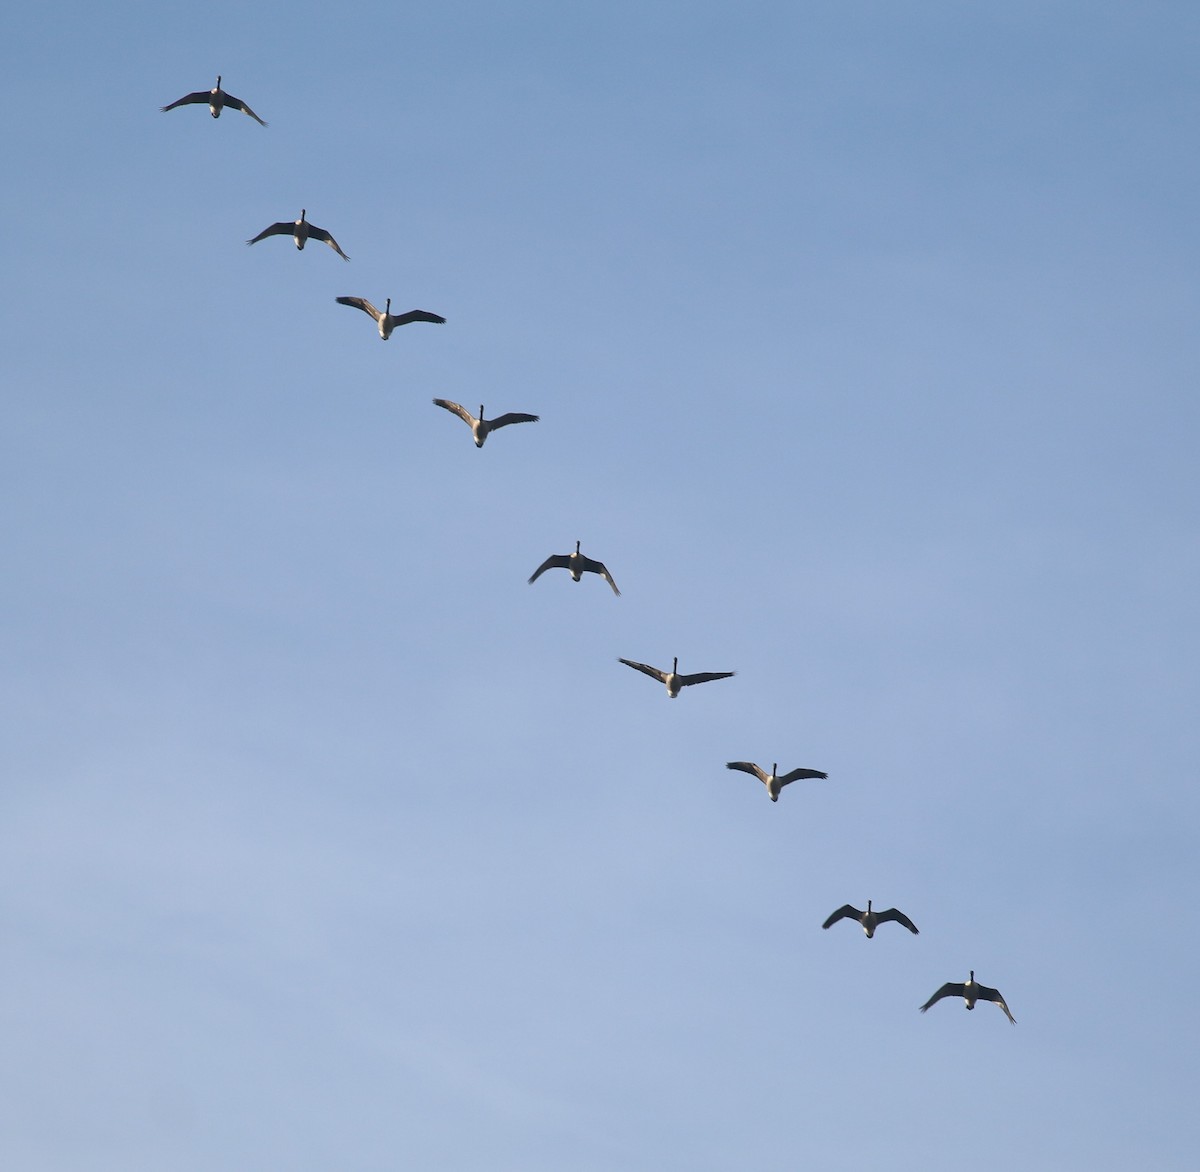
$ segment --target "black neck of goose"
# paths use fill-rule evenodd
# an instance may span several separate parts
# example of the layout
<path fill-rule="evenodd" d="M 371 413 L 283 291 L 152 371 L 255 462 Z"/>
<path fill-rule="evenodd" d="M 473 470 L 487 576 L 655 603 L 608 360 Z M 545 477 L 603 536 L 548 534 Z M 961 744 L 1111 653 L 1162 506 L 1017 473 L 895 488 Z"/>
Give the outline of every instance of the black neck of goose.
<path fill-rule="evenodd" d="M 484 416 L 484 405 L 481 403 L 479 411 L 479 420 L 483 422 Z"/>
<path fill-rule="evenodd" d="M 872 907 L 872 900 L 868 900 L 868 906 L 867 913 L 871 915 Z"/>
<path fill-rule="evenodd" d="M 391 300 L 389 297 L 386 302 L 385 313 L 390 314 L 390 308 Z"/>

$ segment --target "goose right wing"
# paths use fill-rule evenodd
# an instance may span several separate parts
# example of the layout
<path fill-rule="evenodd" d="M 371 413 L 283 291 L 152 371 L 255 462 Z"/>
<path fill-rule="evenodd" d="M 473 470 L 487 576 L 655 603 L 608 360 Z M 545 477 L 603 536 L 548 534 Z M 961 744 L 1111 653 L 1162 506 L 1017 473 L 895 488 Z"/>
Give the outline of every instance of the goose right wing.
<path fill-rule="evenodd" d="M 646 664 L 621 658 L 618 661 L 654 679 L 660 683 L 665 683 L 666 678 L 666 674 L 658 669 Z"/>
<path fill-rule="evenodd" d="M 528 580 L 531 585 L 542 573 L 551 568 L 568 568 L 570 560 L 568 555 L 551 555 L 538 567 Z"/>
<path fill-rule="evenodd" d="M 339 296 L 335 298 L 338 303 L 357 308 L 371 316 L 374 320 L 378 321 L 381 316 L 380 312 L 365 298 L 353 296 Z"/>
<path fill-rule="evenodd" d="M 292 234 L 295 230 L 296 226 L 294 222 L 277 222 L 271 225 L 252 238 L 246 241 L 249 246 L 267 237 L 278 234 Z"/>
<path fill-rule="evenodd" d="M 827 918 L 822 925 L 822 929 L 828 929 L 835 923 L 844 918 L 852 918 L 860 922 L 862 918 L 863 913 L 851 905 L 847 904 L 838 909 Z"/>
<path fill-rule="evenodd" d="M 463 407 L 459 404 L 452 401 L 437 398 L 433 398 L 433 403 L 455 414 L 469 426 L 473 426 L 476 421 L 472 415 Z"/>
<path fill-rule="evenodd" d="M 961 983 L 956 983 L 948 982 L 941 987 L 935 993 L 925 1004 L 920 1007 L 920 1012 L 926 1012 L 931 1006 L 944 997 L 953 996 L 965 996 L 965 986 Z"/>
<path fill-rule="evenodd" d="M 758 779 L 762 783 L 766 784 L 768 776 L 759 766 L 751 762 L 738 761 L 736 762 L 726 762 L 727 769 L 740 771 L 751 775 Z"/>
<path fill-rule="evenodd" d="M 190 93 L 173 102 L 168 105 L 160 107 L 161 112 L 165 112 L 185 104 L 190 104 L 203 102 L 207 103 L 211 96 L 211 91 L 206 90 Z"/>

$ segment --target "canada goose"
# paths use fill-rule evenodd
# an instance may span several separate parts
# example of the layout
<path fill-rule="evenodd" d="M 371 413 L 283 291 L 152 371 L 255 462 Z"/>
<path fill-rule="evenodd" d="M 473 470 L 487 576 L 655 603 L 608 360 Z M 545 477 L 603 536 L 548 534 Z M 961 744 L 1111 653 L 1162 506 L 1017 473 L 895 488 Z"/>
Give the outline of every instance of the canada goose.
<path fill-rule="evenodd" d="M 674 657 L 671 672 L 665 672 L 652 666 L 619 657 L 619 662 L 641 672 L 666 685 L 667 693 L 670 698 L 676 698 L 683 687 L 731 677 L 737 673 L 731 672 L 712 672 L 681 675 L 677 671 L 678 658 Z"/>
<path fill-rule="evenodd" d="M 269 236 L 291 234 L 298 250 L 303 250 L 308 239 L 314 239 L 327 243 L 340 256 L 346 261 L 350 259 L 327 230 L 317 227 L 306 220 L 306 210 L 302 209 L 300 216 L 296 221 L 274 223 L 246 242 L 249 246 Z"/>
<path fill-rule="evenodd" d="M 914 934 L 919 934 L 919 931 L 910 919 L 896 908 L 891 908 L 877 913 L 872 910 L 872 901 L 868 900 L 868 909 L 864 912 L 848 904 L 836 910 L 825 921 L 821 927 L 827 929 L 843 918 L 852 918 L 860 923 L 868 939 L 872 938 L 878 925 L 885 922 L 893 921 L 901 924 Z"/>
<path fill-rule="evenodd" d="M 457 403 L 434 397 L 433 403 L 455 414 L 471 427 L 476 448 L 481 448 L 491 431 L 511 424 L 539 421 L 539 416 L 521 413 L 507 413 L 491 420 L 484 419 L 484 408 L 481 404 L 478 418 L 474 417 L 463 407 Z"/>
<path fill-rule="evenodd" d="M 968 981 L 964 983 L 947 982 L 919 1009 L 924 1013 L 934 1004 L 946 996 L 963 997 L 967 1010 L 972 1010 L 978 1000 L 991 1001 L 999 1005 L 1012 1024 L 1017 1024 L 998 989 L 986 987 L 974 981 L 974 970 L 971 970 Z"/>
<path fill-rule="evenodd" d="M 768 774 L 756 764 L 751 762 L 737 761 L 739 762 L 727 762 L 728 769 L 741 771 L 753 775 L 765 784 L 771 801 L 777 802 L 782 787 L 798 779 L 828 779 L 826 773 L 810 769 L 798 768 L 782 776 L 777 774 L 777 763 L 773 764 L 771 773 Z"/>
<path fill-rule="evenodd" d="M 419 321 L 440 324 L 445 324 L 445 318 L 427 311 L 415 309 L 399 315 L 392 315 L 390 311 L 391 298 L 387 299 L 385 310 L 381 312 L 371 302 L 361 297 L 339 296 L 335 300 L 341 304 L 358 308 L 372 317 L 377 323 L 381 339 L 388 341 L 395 327 Z"/>
<path fill-rule="evenodd" d="M 212 118 L 219 118 L 222 110 L 226 106 L 241 110 L 265 127 L 267 123 L 258 116 L 246 103 L 221 89 L 221 76 L 218 74 L 215 87 L 208 91 L 199 91 L 188 94 L 172 103 L 160 108 L 163 113 L 184 104 L 208 103 Z"/>
<path fill-rule="evenodd" d="M 577 541 L 575 553 L 567 555 L 551 555 L 538 567 L 528 581 L 531 585 L 544 572 L 551 568 L 565 568 L 569 570 L 574 581 L 579 582 L 583 572 L 591 572 L 601 575 L 608 583 L 616 596 L 621 594 L 611 575 L 603 563 L 591 559 L 580 553 L 580 541 Z"/>

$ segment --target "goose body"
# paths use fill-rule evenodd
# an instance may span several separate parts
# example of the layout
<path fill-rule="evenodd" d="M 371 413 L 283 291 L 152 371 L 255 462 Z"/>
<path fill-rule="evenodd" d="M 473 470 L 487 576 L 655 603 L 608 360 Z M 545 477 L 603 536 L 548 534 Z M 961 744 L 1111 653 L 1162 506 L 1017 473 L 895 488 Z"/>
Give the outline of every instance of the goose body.
<path fill-rule="evenodd" d="M 1003 998 L 997 989 L 984 986 L 975 981 L 972 969 L 968 981 L 964 983 L 948 982 L 939 988 L 920 1009 L 922 1013 L 926 1012 L 931 1006 L 944 997 L 964 997 L 966 1010 L 972 1010 L 979 999 L 997 1003 L 1012 1024 L 1017 1024 Z"/>
<path fill-rule="evenodd" d="M 776 802 L 783 787 L 798 779 L 827 779 L 827 773 L 805 768 L 798 768 L 780 776 L 777 771 L 777 763 L 773 764 L 770 774 L 752 762 L 739 761 L 737 762 L 727 762 L 727 768 L 747 773 L 757 778 L 765 785 L 771 801 Z"/>
<path fill-rule="evenodd" d="M 891 908 L 877 913 L 873 911 L 872 903 L 869 899 L 867 911 L 863 912 L 848 904 L 836 910 L 825 921 L 821 927 L 827 929 L 843 918 L 852 918 L 860 923 L 867 938 L 872 938 L 878 925 L 885 922 L 898 922 L 914 934 L 920 933 L 911 920 L 897 909 Z"/>
<path fill-rule="evenodd" d="M 484 419 L 484 408 L 481 404 L 478 418 L 474 417 L 461 404 L 435 397 L 433 403 L 455 414 L 470 426 L 476 447 L 480 449 L 492 431 L 512 424 L 539 421 L 539 416 L 521 413 L 507 413 L 490 420 Z"/>
<path fill-rule="evenodd" d="M 678 658 L 674 656 L 672 670 L 666 672 L 646 664 L 620 658 L 620 662 L 651 677 L 666 686 L 667 693 L 670 698 L 676 698 L 683 687 L 730 677 L 737 673 L 731 672 L 708 672 L 683 675 L 677 672 Z"/>
<path fill-rule="evenodd" d="M 223 90 L 221 86 L 221 76 L 218 74 L 215 87 L 208 91 L 196 91 L 160 108 L 163 113 L 182 105 L 204 103 L 208 104 L 211 116 L 215 119 L 220 117 L 222 110 L 226 106 L 240 110 L 265 127 L 267 123 L 258 116 L 246 103 Z"/>
<path fill-rule="evenodd" d="M 246 242 L 250 246 L 265 238 L 274 235 L 292 235 L 296 248 L 302 251 L 309 238 L 327 243 L 344 261 L 350 259 L 343 251 L 331 234 L 326 230 L 310 223 L 306 218 L 306 209 L 302 209 L 300 216 L 297 220 L 274 223 Z"/>
<path fill-rule="evenodd" d="M 580 581 L 584 571 L 598 574 L 606 580 L 616 596 L 621 594 L 610 573 L 603 563 L 591 559 L 580 553 L 580 541 L 577 541 L 575 553 L 567 555 L 551 555 L 537 568 L 527 581 L 531 584 L 549 568 L 567 568 L 575 582 Z"/>
<path fill-rule="evenodd" d="M 445 324 L 446 318 L 424 310 L 416 309 L 394 316 L 390 310 L 391 298 L 387 299 L 385 310 L 381 311 L 365 298 L 349 296 L 339 296 L 335 300 L 341 304 L 357 308 L 368 314 L 376 321 L 381 339 L 387 341 L 396 327 L 414 322 L 428 322 L 436 324 Z"/>

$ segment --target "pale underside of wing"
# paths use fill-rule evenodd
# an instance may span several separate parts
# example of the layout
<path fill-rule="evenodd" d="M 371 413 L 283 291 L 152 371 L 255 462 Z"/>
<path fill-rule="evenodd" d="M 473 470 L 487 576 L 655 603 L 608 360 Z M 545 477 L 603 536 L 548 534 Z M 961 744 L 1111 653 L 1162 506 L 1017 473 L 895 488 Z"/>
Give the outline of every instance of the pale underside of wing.
<path fill-rule="evenodd" d="M 977 986 L 977 998 L 989 1001 L 996 1003 L 1003 1011 L 1012 1024 L 1016 1024 L 1015 1019 L 1008 1008 L 1004 1000 L 997 989 L 981 986 Z"/>
<path fill-rule="evenodd" d="M 329 244 L 337 254 L 347 261 L 350 259 L 343 251 L 331 234 L 326 230 L 309 224 L 308 228 L 310 237 L 317 240 Z"/>
<path fill-rule="evenodd" d="M 751 775 L 758 779 L 762 783 L 766 784 L 768 780 L 768 774 L 756 764 L 752 762 L 737 761 L 739 762 L 726 762 L 727 769 L 740 771 Z"/>
<path fill-rule="evenodd" d="M 959 997 L 965 996 L 965 984 L 948 982 L 938 989 L 935 993 L 921 1008 L 921 1012 L 925 1012 L 934 1004 L 943 998 L 948 996 Z"/>
<path fill-rule="evenodd" d="M 822 925 L 823 929 L 827 929 L 840 920 L 846 918 L 852 918 L 861 923 L 861 921 L 865 913 L 848 904 L 842 906 L 834 912 L 826 919 Z"/>
<path fill-rule="evenodd" d="M 596 560 L 584 557 L 583 560 L 583 567 L 585 571 L 596 573 L 603 577 L 617 596 L 621 594 L 614 580 L 604 564 Z"/>
<path fill-rule="evenodd" d="M 473 427 L 477 420 L 461 405 L 452 401 L 442 399 L 434 398 L 433 403 L 455 414 L 467 424 Z"/>
<path fill-rule="evenodd" d="M 264 126 L 268 124 L 262 119 L 243 101 L 225 92 L 224 97 L 224 104 L 240 110 Z"/>
<path fill-rule="evenodd" d="M 618 658 L 620 662 L 654 679 L 660 683 L 665 683 L 666 678 L 666 674 L 658 669 L 646 664 L 622 658 Z"/>
<path fill-rule="evenodd" d="M 906 915 L 895 908 L 891 908 L 877 913 L 877 920 L 880 922 L 895 922 L 900 924 L 914 934 L 919 934 L 919 931 L 911 920 Z"/>
<path fill-rule="evenodd" d="M 735 672 L 708 672 L 677 676 L 681 687 L 693 685 L 731 677 L 735 675 Z"/>
<path fill-rule="evenodd" d="M 570 561 L 569 555 L 551 555 L 538 567 L 527 581 L 531 584 L 548 569 L 553 568 L 568 568 Z"/>
<path fill-rule="evenodd" d="M 363 297 L 351 296 L 339 296 L 335 298 L 338 303 L 357 308 L 371 316 L 374 320 L 378 321 L 382 315 L 373 304 Z"/>

